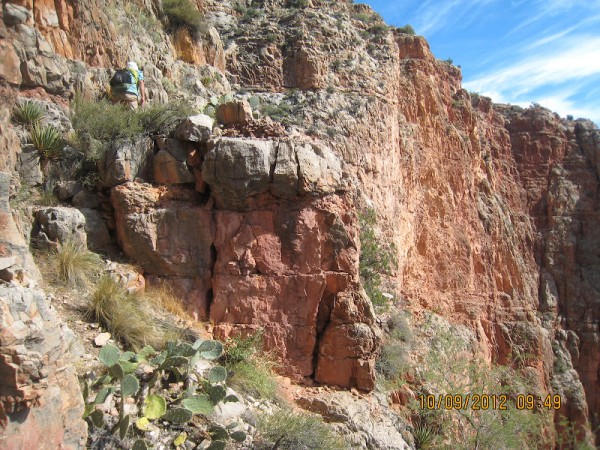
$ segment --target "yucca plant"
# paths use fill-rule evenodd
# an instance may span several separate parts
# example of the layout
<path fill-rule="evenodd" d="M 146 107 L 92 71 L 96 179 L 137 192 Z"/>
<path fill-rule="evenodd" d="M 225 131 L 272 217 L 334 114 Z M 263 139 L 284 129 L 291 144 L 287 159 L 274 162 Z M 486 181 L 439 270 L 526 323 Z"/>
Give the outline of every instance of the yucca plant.
<path fill-rule="evenodd" d="M 436 437 L 436 433 L 433 428 L 425 424 L 417 424 L 414 428 L 413 433 L 414 441 L 417 449 L 430 449 Z"/>
<path fill-rule="evenodd" d="M 61 132 L 58 128 L 51 125 L 45 125 L 35 124 L 30 131 L 30 137 L 32 145 L 36 148 L 42 157 L 46 159 L 59 159 L 62 153 L 63 143 Z"/>
<path fill-rule="evenodd" d="M 20 104 L 16 106 L 13 112 L 13 120 L 18 123 L 28 127 L 33 126 L 39 124 L 45 115 L 44 111 L 41 105 L 32 101 L 28 101 Z"/>

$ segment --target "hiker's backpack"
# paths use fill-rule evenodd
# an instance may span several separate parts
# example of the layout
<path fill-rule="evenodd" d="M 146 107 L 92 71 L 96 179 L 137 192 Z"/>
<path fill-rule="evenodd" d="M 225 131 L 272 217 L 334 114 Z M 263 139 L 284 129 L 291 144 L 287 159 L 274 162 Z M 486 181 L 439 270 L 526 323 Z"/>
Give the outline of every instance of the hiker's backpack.
<path fill-rule="evenodd" d="M 110 80 L 110 87 L 115 88 L 120 87 L 126 84 L 134 84 L 134 79 L 132 72 L 127 69 L 118 69 Z"/>

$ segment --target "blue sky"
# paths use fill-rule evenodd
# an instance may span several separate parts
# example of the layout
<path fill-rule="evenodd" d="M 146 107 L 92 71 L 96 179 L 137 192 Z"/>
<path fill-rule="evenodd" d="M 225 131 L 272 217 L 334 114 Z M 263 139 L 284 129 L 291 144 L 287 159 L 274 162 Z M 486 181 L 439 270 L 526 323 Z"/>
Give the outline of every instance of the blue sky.
<path fill-rule="evenodd" d="M 497 103 L 508 103 L 527 106 L 535 102 L 558 113 L 563 117 L 569 114 L 590 119 L 600 125 L 600 0 L 361 0 L 373 7 L 390 25 L 403 26 L 410 23 L 417 33 L 427 39 L 435 56 L 440 59 L 452 59 L 454 64 L 462 66 L 463 86 L 470 91 L 489 96 Z"/>

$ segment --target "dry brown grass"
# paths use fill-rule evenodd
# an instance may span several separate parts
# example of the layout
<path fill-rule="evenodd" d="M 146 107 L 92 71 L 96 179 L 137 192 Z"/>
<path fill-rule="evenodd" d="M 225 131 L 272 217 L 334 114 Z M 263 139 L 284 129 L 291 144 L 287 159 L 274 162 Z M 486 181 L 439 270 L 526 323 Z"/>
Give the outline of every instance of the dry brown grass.
<path fill-rule="evenodd" d="M 170 287 L 163 283 L 157 285 L 148 287 L 143 295 L 147 298 L 147 301 L 155 307 L 163 310 L 184 320 L 190 320 L 192 319 L 190 315 L 186 310 L 181 300 Z"/>
<path fill-rule="evenodd" d="M 45 272 L 51 282 L 56 282 L 71 286 L 76 286 L 80 287 L 89 285 L 93 277 L 99 272 L 101 265 L 101 259 L 97 254 L 90 252 L 82 244 L 72 241 L 67 241 L 61 245 L 59 249 L 50 253 L 46 259 L 46 265 Z"/>
<path fill-rule="evenodd" d="M 178 330 L 158 320 L 150 313 L 152 305 L 143 293 L 130 293 L 120 284 L 111 277 L 106 275 L 101 277 L 91 297 L 87 311 L 87 317 L 101 323 L 117 339 L 136 351 L 142 348 L 146 345 L 150 345 L 156 349 L 163 349 L 168 341 L 177 340 L 180 336 Z"/>

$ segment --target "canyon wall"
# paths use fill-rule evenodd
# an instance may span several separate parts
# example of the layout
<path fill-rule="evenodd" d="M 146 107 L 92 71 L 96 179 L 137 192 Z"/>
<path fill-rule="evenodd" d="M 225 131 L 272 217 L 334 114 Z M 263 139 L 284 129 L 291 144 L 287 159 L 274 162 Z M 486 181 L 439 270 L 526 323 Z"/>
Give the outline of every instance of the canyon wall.
<path fill-rule="evenodd" d="M 482 354 L 491 362 L 516 366 L 535 380 L 536 393 L 560 393 L 563 397 L 562 413 L 574 422 L 583 435 L 598 422 L 600 407 L 598 303 L 599 295 L 598 185 L 600 136 L 596 125 L 584 120 L 568 121 L 538 106 L 525 109 L 501 105 L 462 89 L 460 69 L 433 57 L 425 39 L 385 26 L 366 5 L 314 0 L 300 7 L 289 2 L 263 1 L 249 15 L 248 4 L 210 1 L 199 3 L 209 25 L 201 38 L 184 32 L 168 36 L 160 27 L 158 2 L 134 2 L 153 26 L 140 29 L 142 21 L 120 2 L 4 2 L 0 75 L 6 88 L 65 104 L 75 91 L 100 92 L 109 79 L 109 70 L 133 58 L 143 65 L 152 101 L 167 101 L 171 83 L 181 89 L 181 94 L 203 108 L 211 96 L 247 88 L 265 104 L 287 107 L 289 123 L 282 139 L 224 138 L 214 134 L 202 142 L 156 142 L 154 162 L 180 168 L 175 176 L 166 169 L 138 175 L 153 186 L 130 177 L 103 186 L 114 210 L 114 232 L 124 252 L 142 266 L 149 281 L 167 280 L 184 294 L 188 310 L 213 322 L 215 334 L 222 337 L 266 328 L 266 344 L 288 362 L 287 373 L 301 380 L 372 389 L 379 337 L 374 314 L 358 281 L 359 234 L 356 212 L 372 207 L 377 212 L 379 238 L 396 245 L 397 269 L 386 285 L 401 306 L 417 314 L 428 309 L 474 330 Z M 15 145 L 7 140 L 1 151 L 13 162 Z"/>

